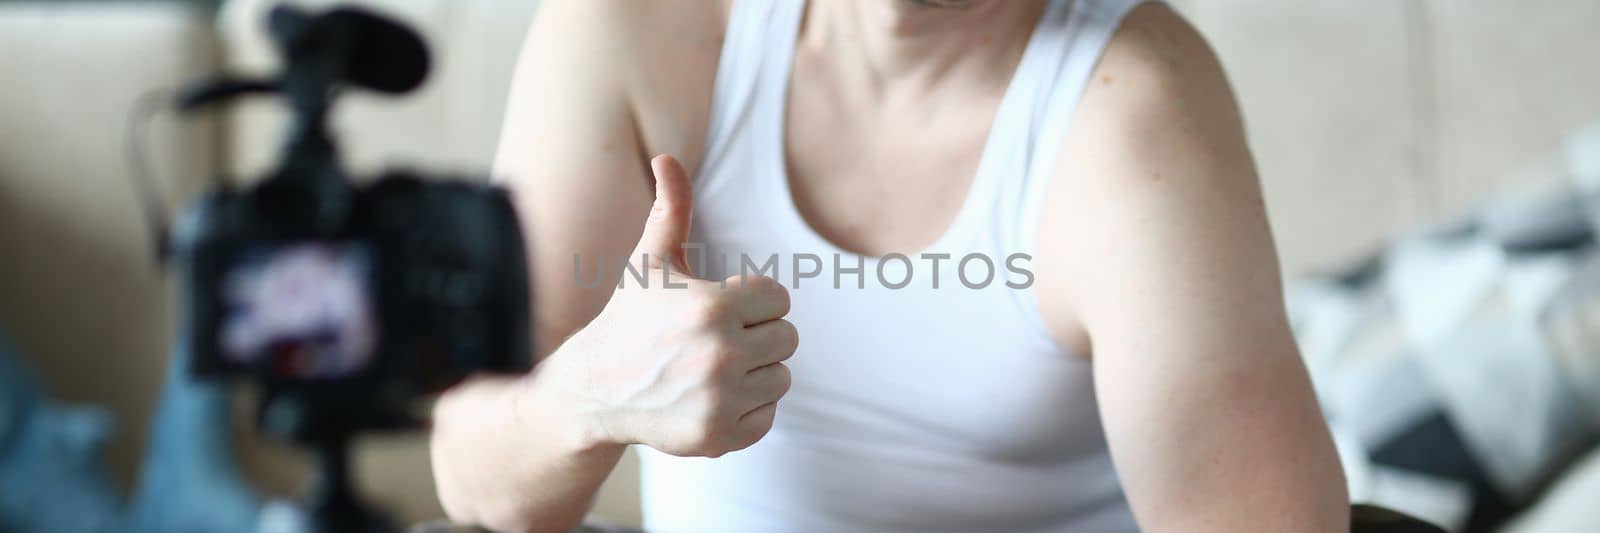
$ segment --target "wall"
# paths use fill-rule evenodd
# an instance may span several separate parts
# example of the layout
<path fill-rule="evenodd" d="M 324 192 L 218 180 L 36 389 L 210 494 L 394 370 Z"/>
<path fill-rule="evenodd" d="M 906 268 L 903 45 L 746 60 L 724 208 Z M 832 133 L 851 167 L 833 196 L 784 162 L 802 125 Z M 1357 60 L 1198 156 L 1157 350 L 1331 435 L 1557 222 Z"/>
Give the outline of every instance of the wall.
<path fill-rule="evenodd" d="M 125 157 L 125 127 L 135 100 L 211 69 L 216 59 L 205 13 L 177 5 L 61 3 L 0 3 L 0 103 L 0 328 L 9 334 L 47 388 L 61 400 L 104 404 L 117 419 L 107 458 L 121 484 L 131 481 L 145 437 L 145 428 L 165 366 L 170 327 L 165 305 L 165 274 L 156 266 L 150 230 L 139 212 Z M 165 115 L 150 126 L 148 140 L 151 168 L 167 196 L 192 193 L 200 179 L 215 168 L 215 127 L 205 118 L 179 121 Z"/>
<path fill-rule="evenodd" d="M 1562 136 L 1600 118 L 1600 63 L 1592 58 L 1600 39 L 1591 24 L 1600 19 L 1600 3 L 1559 0 L 1500 1 L 1488 0 L 1370 0 L 1346 2 L 1286 2 L 1270 0 L 1184 0 L 1177 4 L 1215 44 L 1241 100 L 1286 271 L 1298 274 L 1339 263 L 1373 248 L 1396 232 L 1456 215 L 1512 184 L 1561 176 L 1554 152 Z"/>

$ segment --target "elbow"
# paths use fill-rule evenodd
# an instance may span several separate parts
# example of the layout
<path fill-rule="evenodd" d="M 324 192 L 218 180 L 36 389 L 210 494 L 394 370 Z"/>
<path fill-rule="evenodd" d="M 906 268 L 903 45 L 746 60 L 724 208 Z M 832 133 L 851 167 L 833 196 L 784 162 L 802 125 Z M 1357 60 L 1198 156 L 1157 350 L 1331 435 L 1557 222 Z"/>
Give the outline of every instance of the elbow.
<path fill-rule="evenodd" d="M 503 512 L 492 512 L 484 514 L 480 519 L 468 522 L 488 530 L 503 533 L 564 533 L 577 530 L 582 522 L 582 513 L 566 513 L 544 514 L 535 519 L 534 514 L 516 510 L 507 510 Z"/>
<path fill-rule="evenodd" d="M 502 499 L 496 504 L 497 498 L 477 498 L 469 497 L 441 483 L 437 493 L 449 523 L 474 526 L 491 531 L 505 533 L 563 533 L 577 530 L 586 514 L 583 510 L 564 510 L 536 509 L 512 499 Z"/>
<path fill-rule="evenodd" d="M 1351 500 L 1349 492 L 1349 483 L 1344 470 L 1342 461 L 1331 435 L 1331 430 L 1327 431 L 1328 438 L 1323 439 L 1321 471 L 1310 473 L 1321 481 L 1319 495 L 1319 523 L 1327 527 L 1317 530 L 1335 532 L 1350 532 L 1351 522 Z"/>

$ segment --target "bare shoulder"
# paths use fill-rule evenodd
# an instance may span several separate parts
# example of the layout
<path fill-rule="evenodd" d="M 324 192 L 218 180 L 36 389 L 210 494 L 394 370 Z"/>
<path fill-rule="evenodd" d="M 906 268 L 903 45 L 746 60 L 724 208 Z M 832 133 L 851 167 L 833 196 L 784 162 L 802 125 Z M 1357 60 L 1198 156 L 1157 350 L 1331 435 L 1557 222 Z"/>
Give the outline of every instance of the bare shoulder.
<path fill-rule="evenodd" d="M 1216 54 L 1197 30 L 1168 6 L 1148 3 L 1129 13 L 1105 50 L 1075 112 L 1047 194 L 1040 235 L 1050 236 L 1037 243 L 1041 313 L 1060 343 L 1087 350 L 1091 308 L 1102 304 L 1125 308 L 1129 293 L 1109 290 L 1124 284 L 1107 282 L 1110 278 L 1143 279 L 1150 288 L 1159 280 L 1195 275 L 1201 269 L 1276 279 L 1275 256 L 1265 218 L 1259 183 L 1233 93 Z"/>
<path fill-rule="evenodd" d="M 1238 154 L 1244 147 L 1243 130 L 1234 96 L 1219 59 L 1201 34 L 1183 17 L 1165 5 L 1151 3 L 1137 8 L 1128 15 L 1107 47 L 1081 103 L 1074 129 L 1098 132 L 1109 143 L 1132 143 L 1143 146 L 1162 146 L 1165 152 L 1180 151 L 1183 156 Z"/>

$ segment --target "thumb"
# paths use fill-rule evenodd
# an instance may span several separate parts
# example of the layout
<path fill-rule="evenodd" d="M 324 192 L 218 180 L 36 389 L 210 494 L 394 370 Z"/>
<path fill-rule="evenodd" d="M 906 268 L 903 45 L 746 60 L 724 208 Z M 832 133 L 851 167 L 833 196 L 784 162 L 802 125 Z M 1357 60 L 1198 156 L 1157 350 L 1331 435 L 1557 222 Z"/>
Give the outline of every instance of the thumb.
<path fill-rule="evenodd" d="M 655 199 L 632 260 L 646 268 L 670 268 L 686 274 L 691 274 L 683 247 L 689 235 L 693 203 L 690 180 L 680 163 L 670 155 L 658 155 L 651 160 L 651 167 L 655 181 Z"/>

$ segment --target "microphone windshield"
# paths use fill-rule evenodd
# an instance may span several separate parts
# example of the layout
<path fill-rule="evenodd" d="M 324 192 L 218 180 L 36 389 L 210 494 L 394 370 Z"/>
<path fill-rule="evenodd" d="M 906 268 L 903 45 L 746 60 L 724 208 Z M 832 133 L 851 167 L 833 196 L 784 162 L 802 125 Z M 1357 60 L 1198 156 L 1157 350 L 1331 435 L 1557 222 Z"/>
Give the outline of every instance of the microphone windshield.
<path fill-rule="evenodd" d="M 404 93 L 416 89 L 426 79 L 430 66 L 429 52 L 419 35 L 400 23 L 367 11 L 351 8 L 337 8 L 324 16 L 329 25 L 344 25 L 353 39 L 347 64 L 348 83 L 384 93 Z"/>
<path fill-rule="evenodd" d="M 427 76 L 430 66 L 429 52 L 420 36 L 402 23 L 364 9 L 348 7 L 337 8 L 318 15 L 310 15 L 299 9 L 284 4 L 274 8 L 269 18 L 269 28 L 284 47 L 289 62 L 337 51 L 344 56 L 338 60 L 343 67 L 340 81 L 363 88 L 386 93 L 405 93 L 419 87 Z"/>

